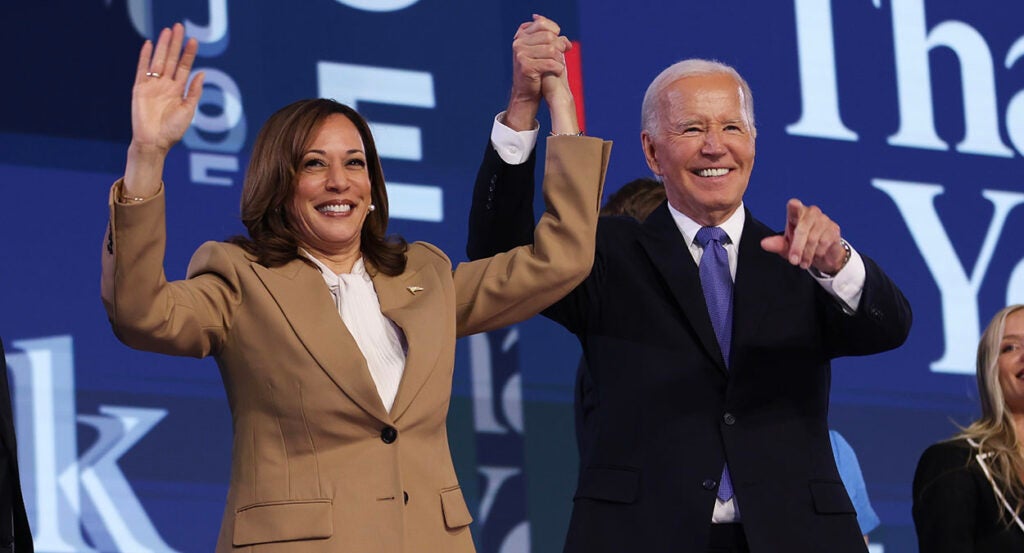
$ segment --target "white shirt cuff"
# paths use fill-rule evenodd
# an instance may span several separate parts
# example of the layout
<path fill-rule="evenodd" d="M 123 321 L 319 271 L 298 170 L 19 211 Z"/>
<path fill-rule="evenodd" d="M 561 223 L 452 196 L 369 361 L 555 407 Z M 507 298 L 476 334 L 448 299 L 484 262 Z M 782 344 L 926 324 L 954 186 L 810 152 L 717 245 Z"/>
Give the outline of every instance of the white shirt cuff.
<path fill-rule="evenodd" d="M 528 159 L 536 144 L 539 132 L 539 123 L 535 122 L 535 129 L 524 131 L 516 131 L 507 126 L 502 122 L 505 112 L 503 111 L 496 116 L 492 125 L 491 140 L 492 145 L 502 160 L 511 165 L 518 165 L 523 163 Z"/>
<path fill-rule="evenodd" d="M 851 315 L 856 313 L 862 295 L 866 277 L 866 269 L 862 258 L 857 251 L 851 245 L 851 256 L 849 262 L 835 275 L 830 277 L 809 269 L 807 270 L 815 280 L 827 291 L 844 305 L 844 311 Z"/>

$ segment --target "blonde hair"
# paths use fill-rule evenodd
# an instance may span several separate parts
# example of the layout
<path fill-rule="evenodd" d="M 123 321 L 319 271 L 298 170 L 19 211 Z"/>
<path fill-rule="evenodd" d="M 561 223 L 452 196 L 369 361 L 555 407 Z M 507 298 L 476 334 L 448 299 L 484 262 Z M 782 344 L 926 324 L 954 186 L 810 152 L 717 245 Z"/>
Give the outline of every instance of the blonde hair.
<path fill-rule="evenodd" d="M 977 357 L 977 386 L 982 409 L 982 416 L 960 432 L 955 438 L 962 439 L 971 439 L 978 443 L 981 451 L 991 454 L 988 460 L 992 477 L 1008 500 L 1014 500 L 1012 506 L 1016 515 L 1020 517 L 1024 504 L 1024 483 L 1020 476 L 1024 471 L 1024 456 L 1019 439 L 1016 434 L 1011 412 L 1007 407 L 999 378 L 998 358 L 1008 316 L 1024 308 L 1021 303 L 1005 307 L 995 314 L 983 333 L 979 342 Z M 999 509 L 1002 519 L 1006 516 L 1005 510 Z"/>

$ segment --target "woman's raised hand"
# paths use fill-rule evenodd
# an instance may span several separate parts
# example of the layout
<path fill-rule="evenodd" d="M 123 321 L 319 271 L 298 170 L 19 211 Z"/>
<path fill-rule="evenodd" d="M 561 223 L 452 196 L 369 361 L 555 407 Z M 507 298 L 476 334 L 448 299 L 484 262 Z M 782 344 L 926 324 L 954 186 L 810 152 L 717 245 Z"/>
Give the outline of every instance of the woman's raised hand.
<path fill-rule="evenodd" d="M 184 42 L 184 26 L 178 22 L 172 29 L 163 28 L 155 45 L 147 40 L 140 52 L 132 98 L 132 111 L 133 147 L 164 154 L 181 139 L 191 122 L 197 108 L 202 89 L 204 75 L 200 72 L 188 86 L 191 69 L 198 50 L 198 43 L 193 37 Z"/>
<path fill-rule="evenodd" d="M 536 40 L 544 39 L 540 46 L 549 58 L 547 67 L 540 77 L 540 93 L 549 107 L 552 129 L 554 134 L 576 134 L 579 130 L 573 97 L 568 80 L 568 71 L 565 60 L 565 53 L 573 47 L 571 41 L 561 34 L 560 26 L 552 20 L 540 15 L 534 14 L 532 24 L 521 26 L 520 34 L 532 33 Z"/>
<path fill-rule="evenodd" d="M 159 191 L 165 159 L 170 148 L 181 139 L 191 123 L 201 96 L 204 74 L 200 73 L 188 84 L 191 69 L 198 50 L 198 43 L 194 38 L 184 42 L 184 27 L 179 22 L 171 29 L 163 28 L 155 46 L 148 39 L 141 48 L 132 95 L 132 142 L 128 150 L 122 200 L 137 201 L 151 197 Z"/>

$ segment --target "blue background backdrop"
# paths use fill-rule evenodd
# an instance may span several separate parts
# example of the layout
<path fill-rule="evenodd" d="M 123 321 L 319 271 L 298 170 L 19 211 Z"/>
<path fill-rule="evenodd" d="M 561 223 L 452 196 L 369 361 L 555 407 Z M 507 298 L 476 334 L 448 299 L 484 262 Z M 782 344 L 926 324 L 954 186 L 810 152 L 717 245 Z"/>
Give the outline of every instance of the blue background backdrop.
<path fill-rule="evenodd" d="M 438 244 L 456 260 L 463 259 L 470 191 L 494 114 L 504 108 L 510 84 L 512 33 L 533 12 L 551 16 L 580 47 L 587 133 L 616 141 L 605 192 L 648 172 L 639 147 L 639 106 L 647 84 L 666 65 L 689 56 L 716 58 L 737 67 L 753 88 L 758 128 L 758 161 L 745 202 L 760 219 L 780 227 L 789 196 L 818 205 L 840 224 L 849 242 L 878 261 L 901 286 L 915 310 L 914 328 L 905 347 L 879 356 L 839 360 L 834 365 L 831 423 L 856 449 L 881 526 L 871 537 L 887 551 L 916 552 L 910 511 L 910 483 L 920 451 L 978 415 L 972 357 L 980 326 L 1006 302 L 1024 300 L 1023 210 L 1013 208 L 1024 199 L 1024 64 L 1017 63 L 1024 29 L 1021 6 L 1005 0 L 976 0 L 970 3 L 911 0 L 732 2 L 379 0 L 362 9 L 355 0 L 250 1 L 226 0 L 67 0 L 43 2 L 10 1 L 0 4 L 0 51 L 8 52 L 0 104 L 0 227 L 5 259 L 0 296 L 0 328 L 11 363 L 26 493 L 40 551 L 132 551 L 129 534 L 142 544 L 147 520 L 167 548 L 179 551 L 211 551 L 223 508 L 230 454 L 230 419 L 215 363 L 131 351 L 112 337 L 99 298 L 99 262 L 109 185 L 120 176 L 130 135 L 129 100 L 138 46 L 153 30 L 183 19 L 211 30 L 196 67 L 218 70 L 237 88 L 236 105 L 225 108 L 225 86 L 208 86 L 202 112 L 209 117 L 240 115 L 173 150 L 166 170 L 169 234 L 166 268 L 169 278 L 181 278 L 193 250 L 204 241 L 242 232 L 237 216 L 242 169 L 209 171 L 227 184 L 205 184 L 192 173 L 203 155 L 243 168 L 257 128 L 275 109 L 298 98 L 316 96 L 325 84 L 316 71 L 320 62 L 402 70 L 404 75 L 429 75 L 430 102 L 360 101 L 356 107 L 373 122 L 418 127 L 421 153 L 383 160 L 389 182 L 421 184 L 442 192 L 443 220 L 393 219 L 391 231 Z M 571 404 L 578 349 L 574 338 L 551 322 L 537 318 L 510 332 L 514 355 L 491 354 L 491 365 L 507 370 L 485 391 L 467 339 L 460 346 L 449 426 L 457 468 L 475 516 L 474 534 L 484 551 L 526 551 L 524 541 L 506 540 L 506 530 L 525 516 L 533 552 L 560 551 L 572 498 L 576 467 Z M 128 439 L 132 426 L 103 406 L 155 409 L 165 416 L 143 435 Z M 480 469 L 496 456 L 524 472 L 488 502 L 490 481 Z M 125 478 L 138 509 L 95 466 L 104 450 Z M 98 448 L 104 435 L 88 416 L 120 422 L 121 452 Z M 481 412 L 498 413 L 500 432 L 481 427 Z M 968 354 L 937 365 L 956 343 Z M 114 508 L 103 508 L 103 490 L 113 494 Z M 47 383 L 38 377 L 49 370 L 62 379 Z M 39 520 L 44 512 L 61 513 L 58 520 Z M 70 507 L 46 512 L 50 500 Z M 992 223 L 999 204 L 1007 217 Z M 72 533 L 81 543 L 59 545 Z"/>

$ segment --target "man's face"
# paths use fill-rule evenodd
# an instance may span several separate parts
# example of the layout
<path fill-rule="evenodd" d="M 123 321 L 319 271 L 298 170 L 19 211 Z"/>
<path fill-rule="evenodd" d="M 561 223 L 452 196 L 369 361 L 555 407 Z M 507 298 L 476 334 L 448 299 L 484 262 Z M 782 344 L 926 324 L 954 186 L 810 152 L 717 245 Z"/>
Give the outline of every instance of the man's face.
<path fill-rule="evenodd" d="M 658 100 L 658 129 L 652 134 L 645 130 L 641 136 L 647 162 L 653 172 L 662 177 L 670 205 L 704 226 L 715 226 L 727 219 L 740 205 L 754 164 L 755 148 L 754 130 L 744 108 L 747 101 L 738 82 L 727 73 L 684 77 L 666 87 Z"/>

